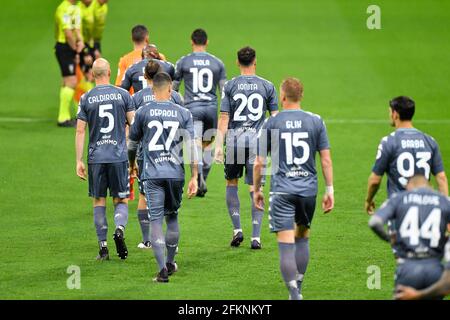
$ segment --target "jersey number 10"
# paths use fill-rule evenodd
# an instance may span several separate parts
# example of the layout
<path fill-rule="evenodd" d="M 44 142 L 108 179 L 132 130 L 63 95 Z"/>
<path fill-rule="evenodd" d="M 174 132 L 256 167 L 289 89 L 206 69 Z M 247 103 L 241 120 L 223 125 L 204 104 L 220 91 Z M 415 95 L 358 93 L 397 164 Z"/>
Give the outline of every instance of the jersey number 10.
<path fill-rule="evenodd" d="M 205 93 L 210 92 L 213 86 L 213 74 L 211 70 L 207 68 L 197 69 L 199 68 L 190 68 L 189 70 L 192 74 L 193 76 L 192 87 L 193 92 L 196 93 L 200 92 Z M 205 77 L 206 79 L 206 86 L 205 83 Z"/>

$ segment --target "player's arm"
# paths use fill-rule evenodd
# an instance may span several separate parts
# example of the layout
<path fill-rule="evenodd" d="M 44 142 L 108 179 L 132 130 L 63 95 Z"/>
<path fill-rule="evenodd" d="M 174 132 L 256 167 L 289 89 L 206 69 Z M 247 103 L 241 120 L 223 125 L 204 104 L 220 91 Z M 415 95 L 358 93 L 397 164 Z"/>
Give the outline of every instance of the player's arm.
<path fill-rule="evenodd" d="M 389 219 L 393 218 L 395 211 L 395 205 L 394 203 L 396 200 L 395 196 L 389 200 L 385 201 L 378 211 L 371 217 L 368 224 L 374 233 L 378 235 L 378 237 L 387 242 L 392 241 L 391 237 L 385 230 L 384 226 Z"/>
<path fill-rule="evenodd" d="M 444 171 L 442 171 L 435 176 L 438 187 L 439 192 L 444 195 L 447 196 L 449 195 L 448 184 L 448 180 L 446 175 Z"/>
<path fill-rule="evenodd" d="M 374 213 L 375 207 L 374 198 L 381 184 L 382 178 L 383 177 L 376 174 L 377 173 L 372 172 L 369 177 L 368 180 L 367 190 L 367 194 L 365 202 L 365 209 L 368 214 L 371 215 Z"/>
<path fill-rule="evenodd" d="M 79 10 L 77 10 L 77 14 L 75 15 L 74 34 L 76 38 L 75 40 L 76 42 L 76 49 L 77 53 L 79 53 L 85 48 L 84 41 L 82 34 L 81 17 L 81 11 Z"/>
<path fill-rule="evenodd" d="M 179 90 L 182 79 L 182 59 L 181 59 L 176 62 L 174 75 L 172 85 L 172 89 L 178 92 Z"/>
<path fill-rule="evenodd" d="M 257 155 L 255 159 L 253 170 L 253 175 L 254 197 L 254 203 L 256 208 L 260 210 L 264 210 L 264 196 L 262 190 L 262 172 L 264 168 L 264 164 L 266 160 L 266 157 L 261 156 Z"/>
<path fill-rule="evenodd" d="M 445 296 L 450 294 L 450 269 L 446 269 L 442 275 L 439 281 L 427 288 L 422 290 L 417 290 L 413 288 L 400 285 L 398 286 L 397 291 L 395 295 L 395 299 L 400 300 L 419 300 Z"/>
<path fill-rule="evenodd" d="M 124 73 L 125 73 L 127 68 L 126 63 L 124 57 L 120 58 L 118 65 L 118 71 L 115 83 L 116 86 L 120 86 L 123 78 Z"/>
<path fill-rule="evenodd" d="M 128 91 L 129 91 L 132 85 L 130 70 L 130 68 L 127 70 L 126 70 L 125 74 L 120 84 L 120 87 Z"/>
<path fill-rule="evenodd" d="M 80 119 L 77 120 L 76 136 L 75 140 L 76 154 L 76 172 L 79 177 L 84 180 L 86 180 L 87 175 L 85 165 L 83 159 L 83 154 L 85 138 L 85 135 L 87 123 L 84 121 Z"/>
<path fill-rule="evenodd" d="M 334 198 L 333 175 L 333 171 L 331 155 L 330 149 L 324 149 L 320 151 L 322 173 L 325 181 L 326 187 L 325 195 L 324 195 L 322 203 L 322 208 L 325 213 L 329 213 L 334 207 Z"/>
<path fill-rule="evenodd" d="M 214 157 L 216 162 L 219 163 L 223 163 L 224 160 L 223 147 L 224 142 L 226 133 L 227 133 L 229 121 L 229 113 L 227 112 L 220 112 L 219 118 L 218 125 L 217 135 L 215 139 L 216 140 L 215 157 Z"/>
<path fill-rule="evenodd" d="M 189 159 L 190 163 L 191 175 L 188 185 L 188 198 L 192 198 L 196 196 L 198 189 L 198 160 L 200 156 L 197 152 L 197 145 L 195 140 L 193 119 L 190 111 L 186 111 L 188 116 L 185 123 L 185 128 L 187 136 L 186 145 L 189 149 Z"/>

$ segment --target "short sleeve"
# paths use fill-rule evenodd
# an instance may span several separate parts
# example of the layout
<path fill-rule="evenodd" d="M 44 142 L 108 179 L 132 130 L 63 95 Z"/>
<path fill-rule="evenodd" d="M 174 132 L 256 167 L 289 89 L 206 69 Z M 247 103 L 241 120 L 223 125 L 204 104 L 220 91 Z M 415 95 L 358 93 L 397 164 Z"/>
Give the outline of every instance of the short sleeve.
<path fill-rule="evenodd" d="M 223 62 L 221 60 L 220 62 L 220 67 L 219 80 L 226 80 L 227 78 L 225 66 Z"/>
<path fill-rule="evenodd" d="M 169 62 L 167 62 L 168 66 L 168 73 L 173 80 L 175 76 L 175 68 L 173 64 Z"/>
<path fill-rule="evenodd" d="M 173 102 L 181 106 L 184 106 L 184 102 L 182 97 L 181 94 L 176 91 L 172 91 L 172 93 L 171 97 Z"/>
<path fill-rule="evenodd" d="M 271 86 L 269 90 L 268 103 L 267 101 L 268 109 L 270 112 L 277 111 L 278 109 L 278 96 L 275 88 L 273 84 L 271 84 Z"/>
<path fill-rule="evenodd" d="M 381 141 L 378 147 L 375 164 L 374 165 L 372 169 L 372 172 L 379 176 L 381 176 L 387 171 L 389 163 L 390 155 L 390 153 L 388 141 L 388 137 L 384 137 Z"/>
<path fill-rule="evenodd" d="M 121 83 L 120 87 L 128 91 L 129 91 L 132 85 L 131 76 L 130 71 L 132 69 L 128 68 L 130 69 L 126 70 L 125 74 L 121 82 Z"/>
<path fill-rule="evenodd" d="M 190 139 L 194 139 L 194 127 L 192 114 L 189 110 L 185 109 L 186 111 L 185 129 L 188 133 L 190 137 Z"/>
<path fill-rule="evenodd" d="M 222 90 L 221 103 L 220 108 L 220 112 L 223 112 L 230 113 L 231 106 L 230 102 L 229 91 L 229 85 L 228 81 L 224 86 Z"/>
<path fill-rule="evenodd" d="M 319 122 L 319 127 L 317 145 L 317 150 L 320 151 L 327 149 L 330 149 L 330 146 L 327 131 L 326 126 L 323 120 L 324 119 L 318 118 Z"/>
<path fill-rule="evenodd" d="M 183 57 L 176 62 L 174 74 L 173 79 L 175 81 L 181 81 L 182 79 L 182 73 L 183 75 L 182 69 Z"/>
<path fill-rule="evenodd" d="M 81 9 L 77 6 L 74 12 L 73 23 L 74 23 L 73 26 L 74 29 L 78 29 L 81 30 Z"/>
<path fill-rule="evenodd" d="M 77 118 L 78 119 L 87 122 L 88 120 L 86 105 L 85 101 L 86 101 L 84 94 L 80 99 L 78 107 Z"/>
<path fill-rule="evenodd" d="M 375 214 L 377 216 L 381 218 L 384 223 L 385 223 L 389 220 L 393 219 L 395 215 L 396 207 L 397 197 L 393 197 L 390 199 L 385 201 L 378 210 Z"/>
<path fill-rule="evenodd" d="M 142 139 L 143 135 L 143 131 L 141 123 L 142 123 L 142 116 L 143 118 L 142 112 L 138 111 L 139 112 L 136 112 L 134 120 L 131 126 L 130 127 L 129 135 L 129 139 L 133 141 L 139 141 Z"/>
<path fill-rule="evenodd" d="M 443 161 L 441 155 L 439 147 L 436 142 L 435 145 L 432 156 L 431 163 L 431 171 L 433 175 L 435 175 L 439 173 L 444 171 Z"/>
<path fill-rule="evenodd" d="M 68 29 L 72 29 L 73 24 L 72 21 L 72 16 L 70 11 L 70 7 L 66 7 L 62 12 L 61 10 L 59 14 L 58 12 L 58 17 L 60 21 L 62 29 L 64 30 Z"/>
<path fill-rule="evenodd" d="M 128 92 L 126 94 L 126 112 L 131 112 L 136 110 L 136 106 L 134 102 L 134 100 Z"/>
<path fill-rule="evenodd" d="M 256 150 L 257 156 L 263 157 L 267 157 L 270 152 L 271 148 L 271 121 L 272 117 L 268 117 L 264 122 L 263 125 L 259 131 L 257 137 L 257 143 Z"/>

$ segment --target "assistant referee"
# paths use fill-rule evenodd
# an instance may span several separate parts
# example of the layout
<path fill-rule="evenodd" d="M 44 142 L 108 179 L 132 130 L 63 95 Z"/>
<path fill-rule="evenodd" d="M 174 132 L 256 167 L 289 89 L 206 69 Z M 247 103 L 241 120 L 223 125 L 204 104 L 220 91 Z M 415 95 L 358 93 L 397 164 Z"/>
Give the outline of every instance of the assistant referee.
<path fill-rule="evenodd" d="M 80 9 L 76 4 L 77 0 L 64 0 L 57 8 L 55 14 L 56 30 L 56 37 L 55 54 L 59 64 L 62 76 L 62 86 L 60 90 L 60 100 L 58 120 L 57 124 L 61 127 L 71 127 L 75 126 L 75 120 L 71 120 L 71 114 L 70 109 L 77 82 L 75 71 L 75 61 L 76 55 L 80 53 L 84 47 L 83 38 L 81 32 L 81 14 Z"/>

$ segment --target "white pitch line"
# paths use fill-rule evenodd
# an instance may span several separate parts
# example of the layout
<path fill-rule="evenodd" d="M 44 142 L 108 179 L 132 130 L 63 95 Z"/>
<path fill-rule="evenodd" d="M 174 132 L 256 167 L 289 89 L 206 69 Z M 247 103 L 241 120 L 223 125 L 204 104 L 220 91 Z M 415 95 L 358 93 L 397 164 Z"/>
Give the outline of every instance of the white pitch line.
<path fill-rule="evenodd" d="M 26 123 L 45 122 L 49 122 L 53 121 L 51 119 L 37 118 L 31 118 L 13 117 L 0 117 L 0 122 L 11 123 Z"/>

